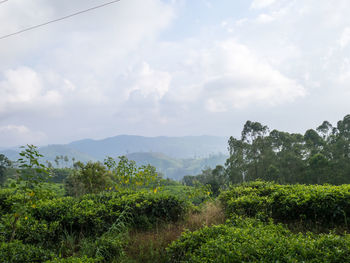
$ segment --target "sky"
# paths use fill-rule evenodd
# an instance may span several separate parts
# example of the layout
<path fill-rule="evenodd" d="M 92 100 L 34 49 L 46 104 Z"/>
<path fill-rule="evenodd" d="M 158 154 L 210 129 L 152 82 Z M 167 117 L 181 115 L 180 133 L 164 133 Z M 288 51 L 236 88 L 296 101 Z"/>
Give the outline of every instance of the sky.
<path fill-rule="evenodd" d="M 86 138 L 100 139 L 121 134 L 129 134 L 147 136 L 177 136 L 196 135 L 239 136 L 246 120 L 257 121 L 272 129 L 303 133 L 310 128 L 315 128 L 326 119 L 334 124 L 350 112 L 350 15 L 350 1 L 346 0 L 219 0 L 122 0 L 117 3 L 77 16 L 8 38 L 0 40 L 0 147 L 9 147 L 27 144 L 43 145 L 69 142 Z M 8 34 L 104 3 L 109 0 L 9 0 L 0 5 L 0 36 Z"/>

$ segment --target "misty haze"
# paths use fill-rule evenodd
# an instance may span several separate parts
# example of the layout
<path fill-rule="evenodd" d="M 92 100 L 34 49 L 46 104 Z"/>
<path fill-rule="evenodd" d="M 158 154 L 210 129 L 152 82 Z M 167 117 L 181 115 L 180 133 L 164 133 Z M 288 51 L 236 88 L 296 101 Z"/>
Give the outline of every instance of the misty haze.
<path fill-rule="evenodd" d="M 350 107 L 350 2 L 345 0 L 332 1 L 320 0 L 219 0 L 0 0 L 0 262 L 18 263 L 35 262 L 51 263 L 156 262 L 164 263 L 193 262 L 350 262 Z"/>

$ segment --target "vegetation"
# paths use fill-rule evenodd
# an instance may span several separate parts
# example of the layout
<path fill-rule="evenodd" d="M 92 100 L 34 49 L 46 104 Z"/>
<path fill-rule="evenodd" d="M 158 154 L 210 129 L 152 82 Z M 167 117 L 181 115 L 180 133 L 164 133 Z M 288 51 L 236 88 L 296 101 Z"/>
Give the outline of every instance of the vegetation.
<path fill-rule="evenodd" d="M 1 154 L 0 155 L 0 186 L 1 184 L 2 186 L 6 179 L 6 172 L 7 168 L 11 166 L 11 162 L 5 155 Z"/>
<path fill-rule="evenodd" d="M 350 135 L 350 114 L 334 128 L 326 121 L 316 131 L 310 130 L 303 135 L 282 133 L 277 131 L 269 132 L 266 126 L 248 121 L 244 127 L 240 141 L 231 137 L 229 143 L 230 155 L 225 166 L 218 165 L 213 169 L 209 167 L 196 176 L 184 176 L 182 183 L 167 179 L 163 179 L 152 165 L 138 165 L 124 156 L 115 159 L 107 157 L 104 162 L 73 162 L 70 168 L 54 168 L 41 163 L 42 157 L 35 146 L 29 145 L 21 151 L 21 158 L 12 165 L 5 156 L 0 156 L 1 173 L 8 177 L 0 191 L 0 262 L 7 262 L 178 262 L 350 262 L 350 224 L 350 184 L 343 184 L 349 181 Z M 68 162 L 64 156 L 56 160 Z"/>
<path fill-rule="evenodd" d="M 268 127 L 256 122 L 247 121 L 243 129 L 241 139 L 230 138 L 229 143 L 229 148 L 230 156 L 226 163 L 227 169 L 227 175 L 231 183 L 238 183 L 258 179 L 270 181 L 274 181 L 285 184 L 289 183 L 324 184 L 322 183 L 339 184 L 350 183 L 350 115 L 346 115 L 334 128 L 328 121 L 324 121 L 316 130 L 310 129 L 306 131 L 304 135 L 298 134 L 292 134 L 275 130 L 269 132 Z"/>
<path fill-rule="evenodd" d="M 169 257 L 169 262 L 238 262 L 334 262 L 350 262 L 350 235 L 341 236 L 330 234 L 326 234 L 316 235 L 311 233 L 303 234 L 294 234 L 281 225 L 277 225 L 270 223 L 263 223 L 258 220 L 237 218 L 224 225 L 220 225 L 204 228 L 194 232 L 187 232 L 182 235 L 180 239 L 171 244 L 168 249 Z"/>
<path fill-rule="evenodd" d="M 52 183 L 55 170 L 49 169 L 39 161 L 41 156 L 35 146 L 28 145 L 22 152 L 17 164 L 16 179 L 9 179 L 6 184 L 7 188 L 0 189 L 0 240 L 1 262 L 120 262 L 128 259 L 133 260 L 130 245 L 135 243 L 135 238 L 139 235 L 144 235 L 145 231 L 153 234 L 155 230 L 165 229 L 173 225 L 177 225 L 173 231 L 173 239 L 157 243 L 158 252 L 146 258 L 152 261 L 156 258 L 164 258 L 166 246 L 181 234 L 184 227 L 182 223 L 189 217 L 188 212 L 196 209 L 186 197 L 207 199 L 209 194 L 207 189 L 186 187 L 181 193 L 186 195 L 175 194 L 179 190 L 180 184 L 170 180 L 165 180 L 158 176 L 154 168 L 150 165 L 137 167 L 135 162 L 131 161 L 124 157 L 120 157 L 118 161 L 108 157 L 104 164 L 96 162 L 82 163 L 76 163 L 65 178 L 65 197 L 56 183 Z M 151 251 L 149 246 L 147 252 Z M 30 253 L 25 252 L 30 249 Z"/>
<path fill-rule="evenodd" d="M 233 186 L 227 191 L 221 193 L 220 199 L 225 208 L 227 216 L 238 215 L 258 218 L 266 221 L 271 218 L 276 222 L 282 222 L 286 224 L 303 226 L 304 229 L 313 230 L 313 231 L 340 228 L 349 229 L 348 220 L 350 217 L 350 185 L 333 186 L 329 185 L 279 185 L 272 183 L 261 182 L 257 181 L 240 185 Z"/>

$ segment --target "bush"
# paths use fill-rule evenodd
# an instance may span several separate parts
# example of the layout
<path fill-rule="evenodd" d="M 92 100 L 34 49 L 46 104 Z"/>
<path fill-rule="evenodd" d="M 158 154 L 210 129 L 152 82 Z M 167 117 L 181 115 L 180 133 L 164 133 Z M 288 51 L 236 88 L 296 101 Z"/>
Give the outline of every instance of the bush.
<path fill-rule="evenodd" d="M 89 258 L 85 256 L 83 257 L 76 257 L 60 258 L 56 258 L 52 260 L 47 261 L 44 263 L 98 263 L 102 261 L 99 259 L 97 259 Z"/>
<path fill-rule="evenodd" d="M 227 215 L 237 214 L 252 217 L 266 218 L 270 217 L 280 222 L 288 223 L 295 222 L 322 225 L 330 228 L 341 225 L 348 227 L 348 219 L 350 216 L 350 185 L 333 186 L 329 185 L 279 185 L 271 183 L 259 182 L 248 183 L 234 186 L 229 190 L 220 194 L 220 199 L 225 208 Z"/>
<path fill-rule="evenodd" d="M 126 191 L 124 192 L 106 192 L 99 194 L 94 194 L 86 195 L 80 198 L 65 197 L 38 201 L 35 206 L 29 207 L 25 214 L 22 214 L 17 222 L 16 233 L 16 239 L 19 239 L 26 243 L 35 244 L 39 244 L 44 243 L 47 247 L 52 247 L 61 240 L 62 234 L 65 231 L 69 234 L 88 237 L 100 236 L 108 230 L 116 221 L 120 219 L 121 214 L 127 212 L 127 222 L 129 227 L 142 228 L 150 228 L 160 223 L 177 221 L 185 215 L 188 206 L 186 202 L 174 196 L 166 194 L 157 194 L 146 192 L 140 192 Z M 9 240 L 12 232 L 13 214 L 8 212 L 7 214 L 3 214 L 0 221 L 0 232 Z M 13 200 L 11 194 L 3 200 Z"/>
<path fill-rule="evenodd" d="M 4 242 L 0 243 L 0 262 L 7 263 L 18 263 L 39 262 L 43 262 L 52 258 L 53 254 L 46 250 L 32 245 L 24 244 L 20 241 L 15 241 L 7 243 Z"/>
<path fill-rule="evenodd" d="M 330 234 L 326 235 L 302 234 L 293 234 L 281 225 L 275 225 L 271 223 L 265 224 L 256 220 L 250 219 L 237 219 L 226 225 L 221 225 L 210 227 L 206 227 L 198 231 L 185 233 L 168 247 L 168 252 L 169 262 L 259 262 L 350 262 L 350 236 L 338 236 Z"/>

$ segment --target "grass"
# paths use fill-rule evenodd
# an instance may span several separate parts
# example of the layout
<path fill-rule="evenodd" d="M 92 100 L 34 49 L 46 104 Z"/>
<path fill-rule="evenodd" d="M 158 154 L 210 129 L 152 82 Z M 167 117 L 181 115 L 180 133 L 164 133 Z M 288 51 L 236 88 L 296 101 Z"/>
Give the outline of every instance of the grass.
<path fill-rule="evenodd" d="M 156 263 L 167 262 L 166 247 L 171 243 L 180 237 L 183 232 L 187 229 L 192 231 L 197 230 L 205 226 L 209 226 L 224 223 L 225 219 L 224 213 L 219 203 L 220 202 L 212 201 L 203 204 L 199 211 L 191 211 L 184 221 L 174 224 L 170 224 L 159 226 L 152 230 L 146 231 L 136 230 L 129 232 L 129 242 L 126 249 L 127 259 L 125 262 L 132 263 L 140 262 L 145 263 L 151 262 Z"/>

